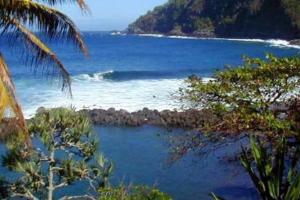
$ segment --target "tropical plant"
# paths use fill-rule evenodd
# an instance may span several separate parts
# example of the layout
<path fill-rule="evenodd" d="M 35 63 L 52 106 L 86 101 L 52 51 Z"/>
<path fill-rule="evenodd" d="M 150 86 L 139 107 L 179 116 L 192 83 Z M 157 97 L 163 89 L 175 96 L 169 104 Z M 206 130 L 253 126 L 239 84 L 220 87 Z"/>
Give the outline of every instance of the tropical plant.
<path fill-rule="evenodd" d="M 218 147 L 225 145 L 229 139 L 239 140 L 243 137 L 250 137 L 251 155 L 244 149 L 242 153 L 241 162 L 247 171 L 260 194 L 262 199 L 269 200 L 282 200 L 299 199 L 300 184 L 299 163 L 299 144 L 300 140 L 299 127 L 299 112 L 300 60 L 298 56 L 292 57 L 279 58 L 268 54 L 265 60 L 260 59 L 246 58 L 244 64 L 236 68 L 228 67 L 223 71 L 219 71 L 215 73 L 212 80 L 205 82 L 200 78 L 195 76 L 190 77 L 187 81 L 188 87 L 181 90 L 182 99 L 194 107 L 200 108 L 210 113 L 209 119 L 203 119 L 203 126 L 198 128 L 206 134 L 191 134 L 174 147 L 177 149 L 176 154 L 186 153 L 186 149 L 200 150 L 208 144 Z M 211 196 L 217 200 L 224 199 L 214 194 Z M 258 139 L 253 139 L 254 135 Z"/>
<path fill-rule="evenodd" d="M 100 189 L 100 196 L 99 200 L 171 200 L 170 196 L 158 190 L 158 189 L 145 186 L 129 186 L 127 187 L 123 185 L 121 185 L 117 187 L 109 187 Z"/>
<path fill-rule="evenodd" d="M 113 167 L 112 163 L 108 161 L 101 155 L 95 155 L 98 145 L 91 131 L 91 127 L 89 119 L 84 115 L 73 110 L 62 108 L 51 110 L 47 110 L 37 114 L 36 117 L 31 120 L 28 125 L 29 130 L 36 143 L 29 150 L 22 142 L 19 138 L 12 137 L 11 143 L 8 140 L 7 145 L 9 150 L 6 155 L 2 158 L 3 165 L 14 171 L 22 175 L 17 181 L 9 184 L 8 191 L 9 197 L 19 197 L 29 199 L 49 199 L 47 200 L 57 199 L 55 192 L 60 189 L 71 186 L 72 184 L 80 182 L 86 185 L 87 191 L 82 190 L 83 196 L 64 196 L 59 199 L 83 198 L 90 199 L 97 199 L 94 194 L 98 194 L 98 187 L 102 188 L 109 185 L 108 178 L 112 171 Z M 88 193 L 88 188 L 91 193 Z"/>
<path fill-rule="evenodd" d="M 236 67 L 228 67 L 223 71 L 219 71 L 215 73 L 211 80 L 207 82 L 196 76 L 192 76 L 186 81 L 188 87 L 181 89 L 181 97 L 185 104 L 185 106 L 198 108 L 210 114 L 203 122 L 199 130 L 203 133 L 207 133 L 205 138 L 202 134 L 191 134 L 176 145 L 177 153 L 181 151 L 185 152 L 185 149 L 197 149 L 210 142 L 203 140 L 212 138 L 212 141 L 224 141 L 231 136 L 235 139 L 253 134 L 258 135 L 267 140 L 276 140 L 278 137 L 285 136 L 289 138 L 293 138 L 295 142 L 290 144 L 298 145 L 300 141 L 299 126 L 299 108 L 300 64 L 300 57 L 279 58 L 272 55 L 267 55 L 266 59 L 250 58 L 246 58 L 243 65 Z"/>
<path fill-rule="evenodd" d="M 243 166 L 246 170 L 260 195 L 261 199 L 266 200 L 296 200 L 300 199 L 300 176 L 299 167 L 300 151 L 300 147 L 298 146 L 292 149 L 288 148 L 286 139 L 282 138 L 272 147 L 264 147 L 262 143 L 258 140 L 251 136 L 250 143 L 250 147 L 251 155 L 249 155 L 248 151 L 244 148 L 241 157 L 241 162 Z M 215 200 L 222 199 L 221 197 L 217 197 L 214 193 L 212 196 Z"/>
<path fill-rule="evenodd" d="M 8 198 L 9 194 L 9 184 L 5 179 L 4 177 L 0 177 L 0 198 L 3 199 Z"/>
<path fill-rule="evenodd" d="M 60 108 L 49 110 L 44 110 L 36 114 L 34 118 L 29 121 L 28 126 L 32 139 L 33 143 L 30 149 L 23 141 L 24 134 L 19 133 L 10 135 L 7 139 L 6 145 L 8 150 L 6 154 L 2 157 L 2 165 L 12 171 L 16 173 L 17 180 L 10 177 L 0 178 L 0 199 L 21 198 L 32 200 L 44 199 L 53 200 L 53 199 L 66 200 L 70 199 L 111 200 L 172 200 L 169 196 L 155 188 L 151 188 L 146 186 L 130 186 L 126 187 L 122 185 L 116 187 L 110 184 L 109 179 L 113 169 L 113 164 L 109 161 L 101 154 L 96 153 L 98 144 L 91 130 L 91 125 L 89 120 L 82 112 L 76 112 L 72 109 Z M 82 189 L 77 195 L 65 193 L 61 196 L 55 192 L 60 191 L 67 191 L 63 189 L 72 189 L 72 184 L 80 184 Z"/>
<path fill-rule="evenodd" d="M 253 158 L 249 157 L 245 148 L 242 153 L 241 160 L 243 166 L 244 166 L 263 199 L 270 200 L 279 200 L 283 199 L 288 200 L 295 200 L 300 199 L 300 176 L 299 169 L 300 149 L 298 145 L 295 150 L 294 148 L 294 152 L 290 153 L 287 144 L 286 139 L 282 138 L 276 145 L 274 152 L 268 153 L 268 149 L 264 147 L 258 140 L 251 138 L 250 142 L 251 148 L 251 154 Z M 256 168 L 255 170 L 252 166 L 253 161 Z M 286 170 L 286 165 L 290 166 L 288 170 Z M 291 162 L 286 164 L 286 160 Z"/>
<path fill-rule="evenodd" d="M 46 72 L 47 75 L 53 72 L 61 78 L 62 82 L 62 89 L 68 89 L 71 95 L 71 90 L 70 86 L 71 82 L 70 75 L 55 53 L 34 33 L 29 30 L 32 29 L 41 32 L 45 38 L 56 39 L 65 39 L 74 43 L 82 52 L 87 53 L 87 49 L 78 30 L 73 21 L 60 11 L 56 10 L 53 6 L 65 3 L 77 3 L 83 11 L 89 9 L 83 0 L 0 0 L 0 27 L 1 37 L 6 40 L 11 41 L 15 43 L 19 43 L 23 49 L 26 56 L 26 60 L 36 68 Z M 6 113 L 11 113 L 10 117 L 15 117 L 18 127 L 26 131 L 26 127 L 25 122 L 21 108 L 16 98 L 14 85 L 7 65 L 1 50 L 0 55 L 0 121 L 8 114 Z M 15 46 L 11 44 L 11 48 L 15 48 Z M 51 66 L 54 70 L 50 70 Z"/>

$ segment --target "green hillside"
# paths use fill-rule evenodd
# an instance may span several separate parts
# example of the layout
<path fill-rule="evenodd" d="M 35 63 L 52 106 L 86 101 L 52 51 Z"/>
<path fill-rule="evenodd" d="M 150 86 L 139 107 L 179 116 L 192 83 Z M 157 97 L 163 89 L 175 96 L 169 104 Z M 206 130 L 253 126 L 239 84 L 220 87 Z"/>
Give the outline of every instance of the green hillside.
<path fill-rule="evenodd" d="M 272 38 L 291 39 L 300 38 L 300 0 L 170 0 L 166 4 L 158 7 L 137 19 L 134 23 L 130 24 L 127 30 L 128 33 L 157 33 L 173 35 L 185 35 L 201 37 L 215 37 L 248 38 Z"/>

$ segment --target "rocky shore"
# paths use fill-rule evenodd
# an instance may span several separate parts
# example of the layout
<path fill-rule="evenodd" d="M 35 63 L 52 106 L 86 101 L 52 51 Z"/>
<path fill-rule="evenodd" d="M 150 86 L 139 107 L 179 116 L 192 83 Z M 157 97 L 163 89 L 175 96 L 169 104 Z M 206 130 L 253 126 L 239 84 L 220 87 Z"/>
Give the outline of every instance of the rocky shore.
<path fill-rule="evenodd" d="M 91 119 L 94 124 L 101 125 L 131 126 L 153 125 L 158 126 L 169 128 L 197 129 L 203 126 L 204 119 L 212 117 L 208 111 L 202 111 L 194 109 L 190 109 L 185 111 L 177 111 L 165 110 L 161 111 L 155 110 L 151 110 L 147 108 L 134 112 L 129 112 L 123 109 L 119 110 L 113 108 L 107 109 L 109 110 L 99 109 L 88 110 L 86 109 L 81 111 L 86 113 Z"/>
<path fill-rule="evenodd" d="M 289 41 L 290 45 L 295 45 L 300 46 L 300 39 L 297 39 Z"/>

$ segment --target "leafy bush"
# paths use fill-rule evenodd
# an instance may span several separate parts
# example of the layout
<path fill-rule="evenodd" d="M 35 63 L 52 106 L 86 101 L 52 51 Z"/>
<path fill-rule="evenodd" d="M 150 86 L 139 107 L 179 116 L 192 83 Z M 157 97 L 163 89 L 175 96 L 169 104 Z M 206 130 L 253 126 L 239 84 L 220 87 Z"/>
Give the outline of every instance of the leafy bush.
<path fill-rule="evenodd" d="M 241 133 L 243 132 L 261 134 L 268 136 L 275 137 L 279 135 L 293 136 L 298 135 L 299 129 L 297 128 L 298 116 L 297 108 L 299 96 L 300 76 L 300 58 L 296 57 L 284 58 L 278 58 L 268 54 L 266 60 L 245 58 L 243 65 L 235 68 L 229 67 L 223 71 L 216 72 L 211 80 L 203 83 L 202 79 L 194 76 L 187 80 L 188 87 L 181 90 L 182 94 L 182 99 L 189 102 L 195 107 L 211 110 L 221 120 L 206 123 L 202 130 L 208 132 L 214 132 Z"/>
<path fill-rule="evenodd" d="M 18 172 L 22 176 L 17 181 L 11 184 L 9 191 L 11 197 L 21 197 L 29 199 L 45 199 L 52 200 L 56 190 L 69 186 L 76 182 L 87 182 L 90 187 L 96 192 L 98 187 L 105 187 L 108 183 L 108 177 L 112 170 L 112 164 L 105 159 L 102 155 L 95 155 L 98 145 L 91 131 L 91 125 L 89 119 L 82 114 L 69 109 L 59 108 L 58 109 L 48 110 L 38 113 L 28 124 L 29 131 L 39 144 L 31 147 L 30 150 L 25 144 L 18 142 L 19 136 L 8 142 L 9 151 L 3 158 L 3 165 L 14 171 Z M 88 197 L 88 195 L 83 196 Z"/>
<path fill-rule="evenodd" d="M 243 150 L 241 158 L 241 162 L 244 167 L 249 175 L 253 183 L 258 191 L 260 195 L 263 200 L 296 200 L 300 199 L 300 173 L 299 171 L 300 147 L 298 146 L 292 149 L 288 148 L 286 139 L 282 138 L 272 147 L 264 147 L 262 143 L 258 140 L 251 136 L 250 143 L 250 147 L 251 155 L 249 155 L 248 151 L 244 149 Z M 212 197 L 216 200 L 221 200 L 222 198 L 212 194 Z"/>
<path fill-rule="evenodd" d="M 104 188 L 100 190 L 100 199 L 98 200 L 171 200 L 171 197 L 155 188 L 151 188 L 146 186 L 133 186 L 127 187 L 123 185 L 121 185 L 121 186 L 113 188 L 113 187 Z"/>
<path fill-rule="evenodd" d="M 55 192 L 79 182 L 86 186 L 86 191 L 82 190 L 82 196 L 64 196 L 59 198 L 60 200 L 73 199 L 89 199 L 94 200 L 98 198 L 101 200 L 142 200 L 146 199 L 155 200 L 169 200 L 170 197 L 156 189 L 149 188 L 145 186 L 137 186 L 130 188 L 126 188 L 122 186 L 115 188 L 110 185 L 109 181 L 109 177 L 113 169 L 112 163 L 105 158 L 102 154 L 96 154 L 98 144 L 92 132 L 90 121 L 85 115 L 72 109 L 58 108 L 59 109 L 46 110 L 39 113 L 32 119 L 28 122 L 28 127 L 33 139 L 33 146 L 29 147 L 24 142 L 25 135 L 14 135 L 7 139 L 7 145 L 8 151 L 6 155 L 2 157 L 2 164 L 11 170 L 16 172 L 21 176 L 16 182 L 10 182 L 0 179 L 0 198 L 14 197 L 37 200 L 38 199 L 46 199 L 50 200 L 55 199 Z"/>

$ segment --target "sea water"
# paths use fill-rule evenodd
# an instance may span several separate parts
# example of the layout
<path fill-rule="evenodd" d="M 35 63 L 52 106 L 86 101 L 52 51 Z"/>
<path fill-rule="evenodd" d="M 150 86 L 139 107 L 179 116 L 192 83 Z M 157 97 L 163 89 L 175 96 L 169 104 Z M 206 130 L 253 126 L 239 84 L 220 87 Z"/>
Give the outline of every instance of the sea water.
<path fill-rule="evenodd" d="M 290 56 L 298 54 L 299 49 L 289 46 L 286 41 L 274 40 L 265 41 L 261 40 L 204 39 L 155 36 L 141 36 L 113 35 L 101 32 L 85 32 L 83 36 L 89 48 L 90 55 L 85 59 L 73 46 L 59 41 L 53 41 L 48 44 L 63 62 L 72 76 L 72 87 L 73 97 L 69 98 L 67 94 L 59 90 L 59 81 L 50 77 L 43 77 L 39 70 L 34 73 L 32 68 L 26 66 L 21 60 L 22 48 L 17 44 L 13 44 L 14 51 L 9 51 L 10 45 L 5 41 L 1 40 L 1 50 L 4 54 L 16 85 L 17 94 L 27 118 L 33 116 L 38 107 L 43 106 L 48 108 L 62 106 L 73 106 L 78 109 L 85 108 L 120 108 L 132 111 L 146 107 L 159 110 L 168 109 L 177 109 L 181 107 L 174 96 L 180 87 L 184 87 L 184 81 L 187 76 L 195 74 L 205 78 L 211 77 L 214 71 L 223 69 L 226 64 L 234 66 L 241 64 L 243 55 L 254 57 L 264 58 L 266 53 L 271 53 L 278 56 Z M 257 199 L 257 193 L 245 171 L 238 162 L 232 163 L 223 160 L 225 156 L 232 155 L 240 145 L 240 141 L 201 157 L 191 153 L 171 165 L 168 165 L 169 149 L 168 136 L 174 134 L 185 134 L 184 130 L 175 130 L 171 134 L 164 129 L 148 126 L 134 128 L 124 127 L 104 127 L 96 126 L 93 131 L 100 137 L 100 151 L 104 153 L 107 158 L 113 160 L 115 167 L 111 181 L 115 184 L 122 182 L 126 184 L 142 184 L 153 185 L 170 194 L 174 199 L 183 200 L 195 200 L 210 199 L 209 193 L 214 192 L 227 198 L 239 200 L 248 199 Z M 58 197 L 68 194 L 83 194 L 82 185 L 76 184 L 68 189 L 59 190 L 54 196 Z M 1 174 L 10 174 L 4 167 L 0 168 Z M 3 154 L 4 148 L 2 144 L 0 151 Z"/>
<path fill-rule="evenodd" d="M 276 40 L 263 40 L 249 39 L 245 40 L 233 39 L 204 39 L 173 37 L 161 37 L 130 35 L 114 35 L 104 32 L 85 32 L 83 35 L 89 49 L 89 56 L 85 57 L 73 46 L 65 42 L 59 41 L 51 41 L 47 43 L 62 61 L 72 76 L 72 87 L 73 97 L 71 98 L 65 93 L 60 91 L 59 81 L 48 76 L 43 78 L 45 71 L 26 66 L 21 58 L 24 53 L 23 49 L 17 43 L 13 44 L 13 51 L 9 51 L 11 46 L 4 39 L 0 40 L 2 53 L 7 61 L 17 88 L 17 95 L 22 104 L 23 109 L 27 118 L 33 116 L 37 108 L 41 106 L 49 108 L 61 106 L 72 106 L 78 109 L 87 108 L 108 108 L 113 107 L 118 109 L 122 108 L 131 111 L 139 110 L 145 107 L 161 110 L 166 109 L 177 109 L 181 107 L 174 96 L 180 87 L 184 87 L 184 80 L 187 76 L 195 74 L 205 78 L 212 76 L 214 71 L 222 69 L 226 65 L 236 66 L 242 63 L 242 56 L 247 56 L 264 58 L 266 53 L 272 53 L 278 56 L 288 56 L 297 54 L 299 50 L 288 45 L 286 41 Z"/>

